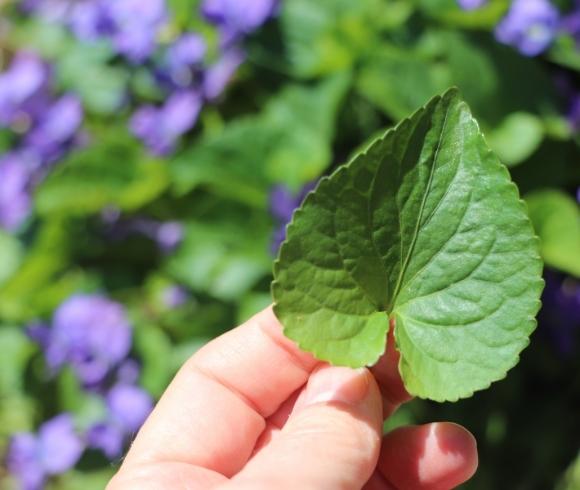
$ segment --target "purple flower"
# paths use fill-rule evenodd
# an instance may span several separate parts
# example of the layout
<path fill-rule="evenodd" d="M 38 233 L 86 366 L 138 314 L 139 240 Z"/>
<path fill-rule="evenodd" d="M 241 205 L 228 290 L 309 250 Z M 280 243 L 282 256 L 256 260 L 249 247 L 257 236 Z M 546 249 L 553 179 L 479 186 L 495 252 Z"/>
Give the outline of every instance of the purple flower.
<path fill-rule="evenodd" d="M 162 66 L 164 75 L 169 78 L 172 85 L 176 87 L 186 87 L 191 85 L 195 76 L 194 68 L 203 61 L 207 47 L 203 38 L 199 35 L 195 33 L 188 33 L 183 35 L 176 40 L 168 48 L 165 54 Z"/>
<path fill-rule="evenodd" d="M 155 239 L 162 250 L 166 252 L 171 252 L 180 244 L 183 239 L 183 227 L 181 223 L 174 221 L 168 221 L 160 224 L 157 229 L 155 235 Z"/>
<path fill-rule="evenodd" d="M 514 0 L 506 16 L 497 26 L 495 30 L 495 36 L 501 42 L 515 47 L 523 54 L 529 56 L 535 56 L 547 49 L 555 37 L 559 24 L 559 11 L 547 0 Z"/>
<path fill-rule="evenodd" d="M 150 395 L 139 387 L 127 384 L 118 384 L 109 391 L 106 397 L 106 403 L 108 411 L 107 419 L 94 425 L 87 434 L 88 442 L 91 447 L 102 450 L 105 455 L 111 459 L 120 456 L 126 440 L 133 434 L 137 432 L 153 408 L 153 401 Z"/>
<path fill-rule="evenodd" d="M 66 150 L 68 145 L 73 139 L 83 120 L 83 111 L 81 103 L 78 97 L 69 94 L 63 96 L 52 104 L 45 113 L 41 116 L 39 121 L 25 138 L 25 144 L 34 149 L 44 157 L 45 161 L 52 162 L 58 159 Z"/>
<path fill-rule="evenodd" d="M 280 247 L 286 238 L 286 228 L 288 223 L 283 223 L 285 224 L 278 225 L 275 229 L 272 236 L 271 245 L 271 251 L 272 255 L 276 256 Z"/>
<path fill-rule="evenodd" d="M 165 0 L 116 0 L 112 2 L 108 0 L 101 0 L 106 7 L 106 19 L 111 25 L 111 38 L 116 49 L 131 61 L 138 63 L 148 58 L 155 50 L 157 34 L 167 19 Z"/>
<path fill-rule="evenodd" d="M 282 222 L 289 222 L 295 209 L 300 205 L 308 193 L 315 188 L 316 182 L 307 184 L 297 193 L 292 193 L 285 185 L 276 185 L 271 189 L 269 202 L 270 212 L 275 219 Z"/>
<path fill-rule="evenodd" d="M 262 25 L 274 12 L 277 2 L 276 0 L 203 0 L 201 7 L 202 14 L 207 20 L 216 25 L 225 33 L 227 38 L 234 38 L 239 35 L 248 34 L 252 32 Z"/>
<path fill-rule="evenodd" d="M 103 452 L 109 460 L 113 460 L 121 456 L 125 443 L 125 435 L 119 427 L 111 423 L 105 422 L 100 422 L 90 427 L 87 433 L 87 443 L 90 448 L 97 449 Z"/>
<path fill-rule="evenodd" d="M 539 316 L 539 323 L 542 330 L 562 355 L 567 356 L 572 355 L 580 335 L 580 283 L 574 279 L 553 271 L 546 270 L 544 275 L 546 283 L 542 299 L 543 304 Z"/>
<path fill-rule="evenodd" d="M 172 152 L 179 137 L 188 131 L 194 126 L 202 106 L 201 96 L 193 90 L 174 92 L 162 107 L 143 106 L 134 113 L 130 122 L 130 127 L 134 135 L 141 139 L 155 155 L 166 155 Z"/>
<path fill-rule="evenodd" d="M 128 384 L 132 384 L 136 383 L 139 377 L 140 373 L 140 366 L 136 360 L 132 359 L 128 359 L 122 363 L 117 370 L 116 374 L 116 378 L 118 382 Z"/>
<path fill-rule="evenodd" d="M 99 39 L 108 39 L 118 52 L 134 63 L 140 63 L 149 58 L 156 48 L 156 40 L 158 33 L 168 18 L 165 0 L 114 0 L 87 0 L 74 6 L 69 17 L 69 23 L 72 31 L 82 40 L 91 41 Z"/>
<path fill-rule="evenodd" d="M 475 10 L 480 8 L 484 6 L 488 1 L 489 0 L 457 0 L 457 2 L 462 9 L 467 10 Z"/>
<path fill-rule="evenodd" d="M 123 306 L 100 295 L 79 295 L 72 296 L 59 306 L 54 315 L 45 351 L 45 358 L 51 370 L 56 371 L 66 364 L 70 364 L 80 381 L 87 387 L 96 386 L 122 361 L 126 358 L 131 346 L 131 328 Z"/>
<path fill-rule="evenodd" d="M 106 397 L 106 401 L 111 420 L 116 424 L 121 427 L 125 433 L 134 433 L 139 429 L 151 411 L 153 406 L 153 402 L 151 396 L 144 390 L 136 386 L 125 384 L 118 384 L 111 389 Z"/>
<path fill-rule="evenodd" d="M 286 236 L 286 225 L 291 221 L 294 210 L 300 205 L 308 193 L 315 188 L 316 182 L 307 184 L 296 194 L 291 192 L 286 186 L 280 185 L 274 186 L 270 193 L 270 213 L 278 225 L 275 230 L 272 241 L 272 253 L 275 255 Z"/>
<path fill-rule="evenodd" d="M 69 414 L 62 414 L 42 424 L 37 434 L 21 433 L 13 435 L 10 444 L 7 457 L 7 469 L 19 482 L 22 490 L 41 490 L 47 477 L 64 473 L 75 465 L 84 450 L 83 443 L 74 430 L 72 419 Z"/>
<path fill-rule="evenodd" d="M 79 40 L 88 41 L 94 41 L 113 32 L 114 27 L 108 15 L 105 5 L 101 2 L 97 0 L 86 0 L 86 1 L 75 3 L 68 17 L 69 27 Z"/>
<path fill-rule="evenodd" d="M 270 205 L 270 212 L 276 220 L 284 222 L 289 222 L 295 209 L 299 204 L 295 195 L 285 185 L 276 185 L 271 190 L 269 199 Z"/>
<path fill-rule="evenodd" d="M 160 249 L 164 252 L 172 252 L 181 242 L 183 238 L 183 226 L 180 222 L 174 221 L 160 221 L 145 217 L 139 217 L 126 219 L 114 212 L 109 211 L 103 215 L 103 220 L 106 226 L 106 233 L 111 240 L 123 240 L 128 236 L 134 234 L 140 234 L 156 242 Z"/>
<path fill-rule="evenodd" d="M 49 77 L 48 68 L 35 54 L 20 51 L 14 58 L 7 71 L 0 74 L 0 126 L 16 125 L 23 118 L 23 125 L 30 125 L 30 120 L 35 118 L 38 113 L 44 110 Z"/>
<path fill-rule="evenodd" d="M 177 308 L 181 306 L 187 302 L 191 298 L 187 290 L 181 286 L 177 285 L 172 285 L 163 289 L 161 296 L 162 304 L 169 309 Z"/>
<path fill-rule="evenodd" d="M 576 132 L 580 130 L 580 94 L 576 94 L 570 98 L 569 107 L 566 116 L 566 118 L 572 130 Z"/>
<path fill-rule="evenodd" d="M 25 153 L 10 153 L 0 157 L 0 228 L 10 231 L 14 231 L 19 228 L 29 214 L 31 207 L 31 201 L 29 189 L 31 170 L 30 160 Z"/>
<path fill-rule="evenodd" d="M 53 22 L 61 22 L 67 19 L 71 6 L 71 0 L 22 0 L 19 5 L 19 6 L 25 13 L 34 15 L 41 18 L 46 21 Z"/>
<path fill-rule="evenodd" d="M 214 100 L 220 96 L 240 65 L 244 62 L 245 56 L 243 52 L 237 48 L 230 48 L 224 52 L 219 60 L 214 64 L 208 67 L 205 73 L 202 84 L 204 96 L 210 100 Z"/>
<path fill-rule="evenodd" d="M 580 45 L 580 2 L 575 2 L 576 6 L 574 10 L 568 15 L 567 15 L 562 19 L 560 27 L 562 31 L 568 34 L 573 37 L 576 42 L 576 46 Z"/>

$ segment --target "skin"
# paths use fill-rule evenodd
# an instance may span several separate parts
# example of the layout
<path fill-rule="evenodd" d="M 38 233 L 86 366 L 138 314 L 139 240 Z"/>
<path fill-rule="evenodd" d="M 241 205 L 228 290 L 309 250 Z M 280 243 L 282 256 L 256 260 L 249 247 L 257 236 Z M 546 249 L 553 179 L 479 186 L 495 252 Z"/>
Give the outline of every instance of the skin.
<path fill-rule="evenodd" d="M 398 355 L 391 340 L 385 356 L 369 370 L 332 367 L 299 350 L 296 345 L 282 334 L 282 327 L 269 307 L 244 324 L 209 343 L 186 362 L 172 382 L 137 436 L 119 471 L 108 485 L 107 490 L 192 489 L 247 490 L 253 489 L 302 490 L 318 489 L 349 490 L 445 490 L 453 488 L 470 478 L 477 468 L 476 439 L 465 429 L 450 422 L 403 427 L 382 436 L 383 420 L 410 398 L 398 374 Z"/>

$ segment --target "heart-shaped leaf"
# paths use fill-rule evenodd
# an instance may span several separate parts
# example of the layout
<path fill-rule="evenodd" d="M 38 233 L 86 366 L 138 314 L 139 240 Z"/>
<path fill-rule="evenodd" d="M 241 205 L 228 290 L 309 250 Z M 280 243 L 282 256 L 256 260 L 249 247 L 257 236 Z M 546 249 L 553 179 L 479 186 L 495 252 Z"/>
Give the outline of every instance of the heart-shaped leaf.
<path fill-rule="evenodd" d="M 399 370 L 410 394 L 441 401 L 465 397 L 501 378 L 515 365 L 533 330 L 543 284 L 538 247 L 525 207 L 506 169 L 489 149 L 473 116 L 454 88 L 436 98 L 379 139 L 364 152 L 320 182 L 296 212 L 274 268 L 273 296 L 275 312 L 284 326 L 286 335 L 324 361 L 354 367 L 374 364 L 385 350 L 386 336 L 391 320 L 400 357 Z"/>

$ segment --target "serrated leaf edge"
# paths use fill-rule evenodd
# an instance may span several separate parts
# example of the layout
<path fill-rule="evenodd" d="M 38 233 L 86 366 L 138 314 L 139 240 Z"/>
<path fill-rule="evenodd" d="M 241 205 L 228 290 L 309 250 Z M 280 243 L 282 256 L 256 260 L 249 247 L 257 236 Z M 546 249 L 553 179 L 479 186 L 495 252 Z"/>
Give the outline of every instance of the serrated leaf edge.
<path fill-rule="evenodd" d="M 531 257 L 539 267 L 539 276 L 536 286 L 538 288 L 535 313 L 528 315 L 527 321 L 531 324 L 530 334 L 526 336 L 524 344 L 510 365 L 503 374 L 490 380 L 490 382 L 480 388 L 467 392 L 463 395 L 455 397 L 426 397 L 410 392 L 411 395 L 432 400 L 438 402 L 455 402 L 461 399 L 472 397 L 475 392 L 487 389 L 495 382 L 505 379 L 509 371 L 520 362 L 521 354 L 530 343 L 530 337 L 537 328 L 536 316 L 543 304 L 540 299 L 545 283 L 541 275 L 543 264 L 540 253 L 540 239 L 536 234 L 529 216 L 527 203 L 522 199 L 518 188 L 511 178 L 508 168 L 500 161 L 491 148 L 477 121 L 473 116 L 466 101 L 461 101 L 459 105 L 468 108 L 471 120 L 475 124 L 478 134 L 484 139 L 487 149 L 487 156 L 491 155 L 495 161 L 496 167 L 503 173 L 508 185 L 512 187 L 515 193 L 518 204 L 524 214 L 524 220 L 527 224 L 531 233 L 536 253 L 535 257 Z M 459 94 L 459 88 L 452 87 L 443 93 L 435 96 L 409 116 L 405 118 L 367 145 L 366 149 L 355 155 L 346 163 L 341 165 L 330 174 L 321 178 L 315 187 L 306 195 L 301 204 L 294 212 L 290 221 L 286 226 L 286 237 L 281 244 L 276 258 L 273 263 L 273 273 L 276 278 L 279 268 L 282 250 L 289 239 L 290 232 L 295 225 L 296 219 L 304 212 L 304 208 L 323 183 L 348 170 L 357 159 L 366 155 L 371 147 L 388 137 L 391 133 L 395 132 L 403 125 L 409 123 L 412 118 L 416 117 L 426 111 L 428 107 L 454 94 Z M 299 348 L 311 353 L 318 359 L 329 361 L 319 354 L 318 349 L 307 346 L 302 342 L 292 336 L 285 325 L 282 325 L 284 334 L 295 342 Z M 397 347 L 397 332 L 395 323 L 394 333 L 395 347 L 400 355 L 398 370 L 404 383 L 401 367 L 404 355 Z M 274 290 L 279 282 L 275 279 L 271 282 L 271 293 L 274 300 L 273 309 L 276 315 L 277 304 Z M 386 351 L 388 333 L 389 329 L 385 333 L 385 349 L 371 362 L 366 365 L 373 366 Z M 346 363 L 347 367 L 356 368 L 361 366 Z M 385 312 L 389 319 L 394 312 Z"/>

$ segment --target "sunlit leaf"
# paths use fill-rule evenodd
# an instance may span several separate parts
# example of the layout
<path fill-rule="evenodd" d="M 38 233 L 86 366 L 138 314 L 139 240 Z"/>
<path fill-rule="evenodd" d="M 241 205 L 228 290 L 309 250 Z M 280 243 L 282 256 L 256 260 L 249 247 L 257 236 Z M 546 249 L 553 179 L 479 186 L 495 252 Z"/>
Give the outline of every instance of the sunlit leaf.
<path fill-rule="evenodd" d="M 534 317 L 539 307 L 539 298 L 543 285 L 537 239 L 517 190 L 505 168 L 487 146 L 475 120 L 455 89 L 432 101 L 319 184 L 296 213 L 275 267 L 273 289 L 275 311 L 285 327 L 285 334 L 324 361 L 355 367 L 373 364 L 384 351 L 389 324 L 393 322 L 397 349 L 402 353 L 399 368 L 407 390 L 415 395 L 441 401 L 466 397 L 501 378 L 514 366 L 536 324 Z"/>

